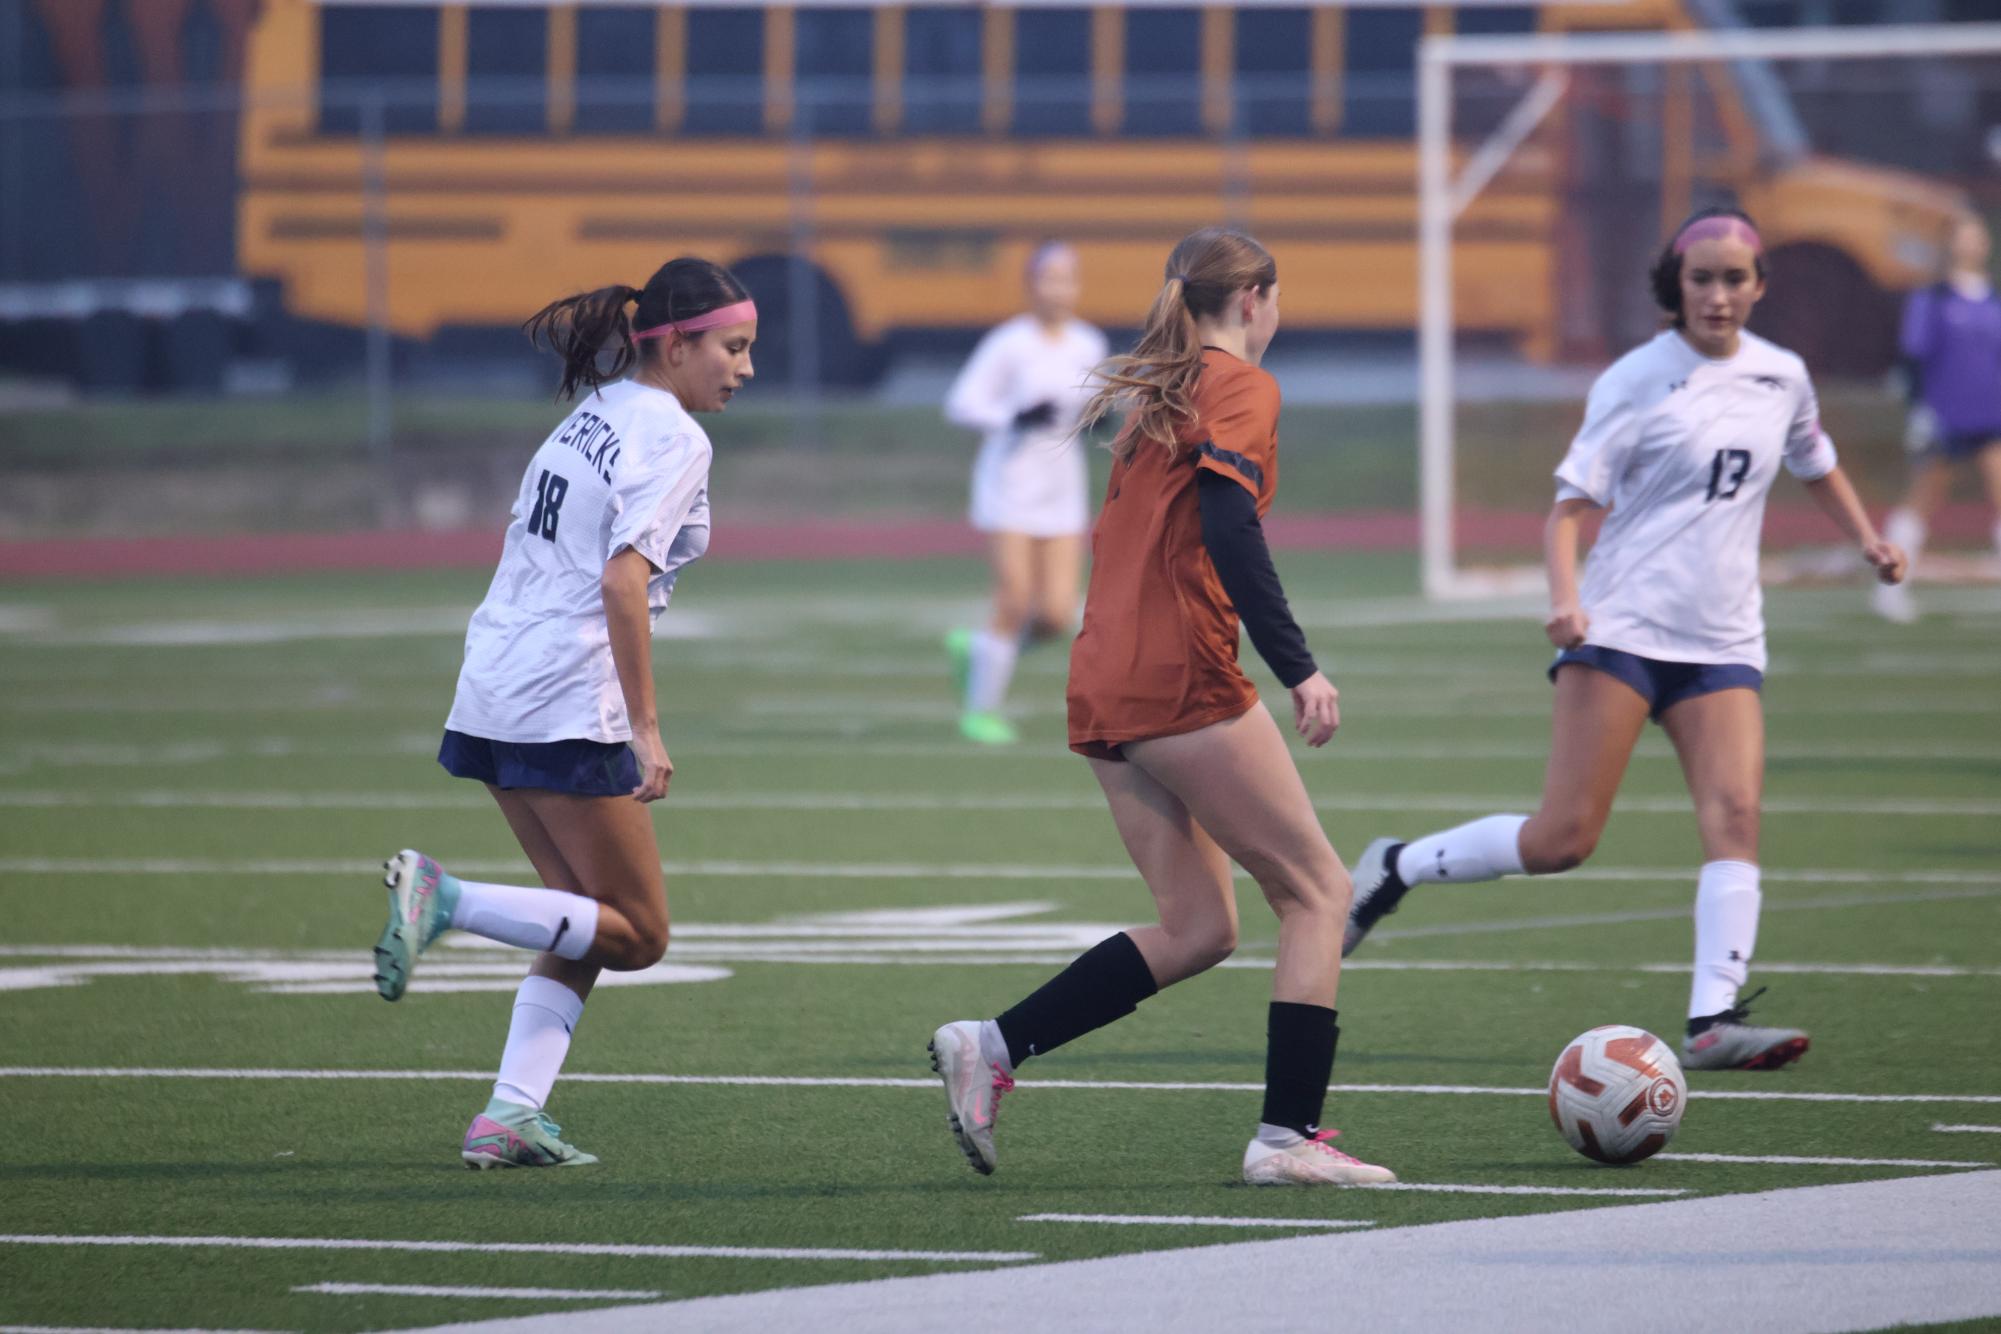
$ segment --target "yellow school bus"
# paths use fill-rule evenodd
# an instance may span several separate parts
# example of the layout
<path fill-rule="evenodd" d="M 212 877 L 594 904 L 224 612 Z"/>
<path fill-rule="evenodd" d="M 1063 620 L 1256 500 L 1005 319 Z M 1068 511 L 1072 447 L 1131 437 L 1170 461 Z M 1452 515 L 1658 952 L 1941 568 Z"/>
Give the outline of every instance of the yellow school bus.
<path fill-rule="evenodd" d="M 1431 6 L 920 4 L 571 2 L 392 3 L 387 0 L 265 0 L 245 60 L 237 245 L 244 273 L 279 280 L 289 314 L 354 326 L 376 315 L 399 335 L 424 338 L 447 326 L 510 326 L 559 293 L 614 281 L 638 284 L 666 256 L 697 252 L 737 267 L 766 310 L 766 348 L 783 361 L 778 332 L 804 296 L 815 301 L 821 376 L 838 381 L 867 375 L 870 347 L 890 334 L 985 326 L 1017 308 L 1022 263 L 1041 240 L 1062 235 L 1080 249 L 1087 278 L 1084 317 L 1129 326 L 1157 287 L 1166 247 L 1192 227 L 1223 220 L 1248 226 L 1282 256 L 1289 326 L 1402 331 L 1415 326 L 1417 205 L 1412 51 L 1423 34 L 1677 26 L 1691 21 L 1676 2 Z M 1832 247 L 1869 283 L 1890 292 L 1928 279 L 1930 259 L 1899 240 L 1935 237 L 1958 196 L 1910 177 L 1850 164 L 1800 163 L 1776 175 L 1756 145 L 1756 121 L 1712 73 L 1710 95 L 1737 140 L 1733 186 L 1760 214 L 1776 253 L 1794 239 Z M 1474 201 L 1455 231 L 1455 319 L 1460 328 L 1495 332 L 1537 358 L 1563 351 L 1553 292 L 1562 193 L 1531 157 Z"/>

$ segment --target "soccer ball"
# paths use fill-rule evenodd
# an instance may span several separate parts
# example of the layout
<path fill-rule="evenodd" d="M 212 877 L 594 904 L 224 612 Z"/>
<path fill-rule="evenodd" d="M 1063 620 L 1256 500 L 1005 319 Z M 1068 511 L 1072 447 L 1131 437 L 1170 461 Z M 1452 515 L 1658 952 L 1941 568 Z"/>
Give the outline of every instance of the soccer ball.
<path fill-rule="evenodd" d="M 1549 1079 L 1549 1115 L 1566 1141 L 1581 1154 L 1604 1164 L 1630 1164 L 1652 1156 L 1669 1142 L 1679 1125 L 1687 1097 L 1687 1083 L 1676 1056 L 1665 1042 L 1645 1030 L 1621 1024 L 1593 1028 L 1572 1041 L 1559 1057 Z"/>

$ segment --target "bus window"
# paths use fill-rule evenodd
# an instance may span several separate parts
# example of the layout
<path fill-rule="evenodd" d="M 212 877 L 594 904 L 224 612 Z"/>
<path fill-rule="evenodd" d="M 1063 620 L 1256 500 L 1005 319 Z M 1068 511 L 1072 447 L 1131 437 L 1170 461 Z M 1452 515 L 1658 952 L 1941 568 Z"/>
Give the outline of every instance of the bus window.
<path fill-rule="evenodd" d="M 1503 35 L 1520 35 L 1536 32 L 1538 25 L 1537 8 L 1529 5 L 1461 6 L 1457 8 L 1455 30 L 1458 34 Z"/>
<path fill-rule="evenodd" d="M 1201 133 L 1201 9 L 1187 7 L 1170 9 L 1130 8 L 1125 19 L 1124 131 L 1129 135 L 1191 135 Z"/>
<path fill-rule="evenodd" d="M 1312 46 L 1312 18 L 1310 10 L 1260 7 L 1237 10 L 1234 45 L 1235 103 L 1239 130 L 1254 136 L 1296 136 L 1308 133 L 1311 123 L 1310 83 Z"/>
<path fill-rule="evenodd" d="M 575 129 L 581 133 L 645 133 L 655 125 L 654 79 L 656 55 L 656 7 L 584 6 L 578 10 Z"/>
<path fill-rule="evenodd" d="M 473 7 L 468 11 L 466 104 L 464 128 L 467 133 L 540 134 L 546 126 L 547 100 L 548 15 L 545 7 Z"/>
<path fill-rule="evenodd" d="M 803 7 L 797 10 L 795 84 L 798 109 L 812 134 L 856 134 L 871 131 L 873 120 L 870 92 L 873 55 L 874 13 L 871 9 Z"/>
<path fill-rule="evenodd" d="M 979 129 L 982 93 L 984 15 L 978 6 L 944 8 L 916 7 L 907 11 L 905 33 L 904 127 L 914 134 L 969 132 Z"/>
<path fill-rule="evenodd" d="M 1424 15 L 1419 9 L 1348 9 L 1344 53 L 1342 134 L 1357 137 L 1408 137 L 1415 132 L 1415 50 L 1423 29 Z"/>
<path fill-rule="evenodd" d="M 324 134 L 355 134 L 360 129 L 359 93 L 378 90 L 388 97 L 384 126 L 392 133 L 435 133 L 438 118 L 439 14 L 436 5 L 398 5 L 327 6 L 321 8 L 320 71 L 322 87 L 318 125 Z"/>
<path fill-rule="evenodd" d="M 691 7 L 687 12 L 686 65 L 688 73 L 684 128 L 697 133 L 754 134 L 762 131 L 764 116 L 764 11 L 759 7 Z"/>
<path fill-rule="evenodd" d="M 1019 134 L 1029 136 L 1083 136 L 1091 133 L 1091 11 L 1083 8 L 1023 8 L 1016 11 L 1014 119 L 1013 128 Z"/>

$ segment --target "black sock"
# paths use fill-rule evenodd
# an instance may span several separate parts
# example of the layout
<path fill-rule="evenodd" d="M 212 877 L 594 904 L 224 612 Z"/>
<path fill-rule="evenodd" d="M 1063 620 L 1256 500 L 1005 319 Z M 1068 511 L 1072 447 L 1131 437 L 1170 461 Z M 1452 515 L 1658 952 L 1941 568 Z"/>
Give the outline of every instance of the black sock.
<path fill-rule="evenodd" d="M 1269 1006 L 1266 1088 L 1261 1121 L 1309 1136 L 1319 1127 L 1339 1035 L 1336 1009 L 1312 1005 L 1274 1001 Z"/>
<path fill-rule="evenodd" d="M 1042 1054 L 1131 1013 L 1141 1001 L 1157 993 L 1158 987 L 1140 951 L 1128 935 L 1121 933 L 1104 940 L 1079 957 L 1062 972 L 996 1019 L 1007 1046 L 1011 1063 L 1018 1065 L 1029 1056 Z"/>

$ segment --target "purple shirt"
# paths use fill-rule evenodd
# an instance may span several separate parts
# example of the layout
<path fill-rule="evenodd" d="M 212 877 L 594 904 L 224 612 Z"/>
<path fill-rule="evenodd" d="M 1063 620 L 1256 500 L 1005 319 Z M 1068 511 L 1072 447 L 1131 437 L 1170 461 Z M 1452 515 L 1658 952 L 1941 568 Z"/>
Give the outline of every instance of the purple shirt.
<path fill-rule="evenodd" d="M 1946 434 L 2001 433 L 2001 302 L 1992 291 L 1977 299 L 1965 297 L 1948 284 L 1938 284 L 1913 292 L 1906 303 L 1901 332 L 1901 351 L 1917 368 L 1922 397 Z"/>

